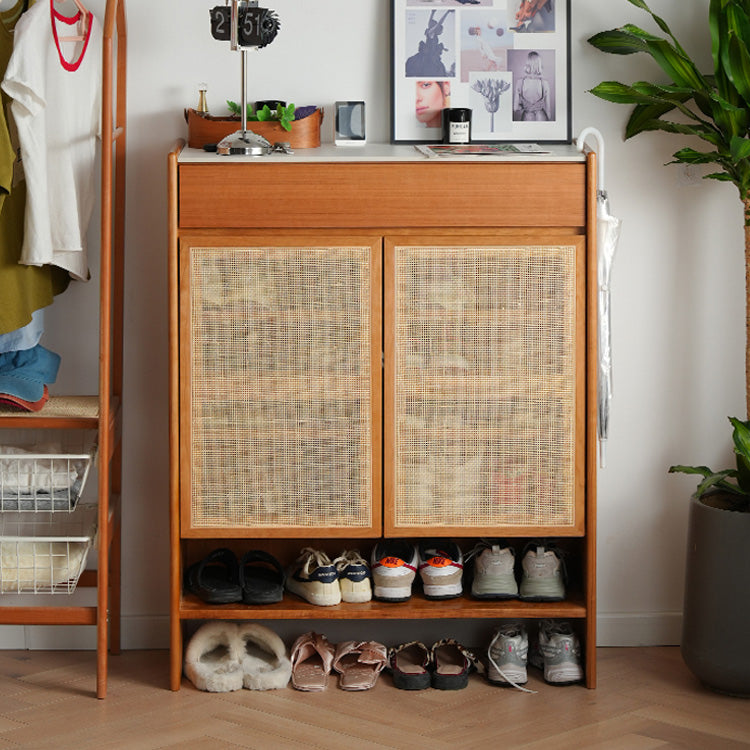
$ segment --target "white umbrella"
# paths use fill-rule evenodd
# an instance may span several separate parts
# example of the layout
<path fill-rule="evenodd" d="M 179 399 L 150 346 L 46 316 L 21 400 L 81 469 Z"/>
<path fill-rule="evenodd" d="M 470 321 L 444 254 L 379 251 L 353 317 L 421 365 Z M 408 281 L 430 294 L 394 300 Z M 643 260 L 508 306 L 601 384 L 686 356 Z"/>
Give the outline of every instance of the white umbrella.
<path fill-rule="evenodd" d="M 612 361 L 610 295 L 611 272 L 620 232 L 621 220 L 610 215 L 608 195 L 604 187 L 604 144 L 602 135 L 597 129 L 590 127 L 583 130 L 577 140 L 577 148 L 582 151 L 585 140 L 589 135 L 594 137 L 597 143 L 596 151 L 598 164 L 597 187 L 597 233 L 598 315 L 598 430 L 600 464 L 603 468 L 606 464 L 606 442 L 609 430 L 609 414 L 612 395 Z"/>

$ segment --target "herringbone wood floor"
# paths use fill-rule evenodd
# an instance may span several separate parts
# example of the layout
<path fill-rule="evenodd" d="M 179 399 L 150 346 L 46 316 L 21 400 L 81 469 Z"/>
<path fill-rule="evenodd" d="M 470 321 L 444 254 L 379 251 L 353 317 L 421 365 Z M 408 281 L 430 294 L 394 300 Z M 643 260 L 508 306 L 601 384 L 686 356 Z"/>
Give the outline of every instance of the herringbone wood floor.
<path fill-rule="evenodd" d="M 406 692 L 395 689 L 386 673 L 370 693 L 348 693 L 338 689 L 333 677 L 326 693 L 310 694 L 287 689 L 265 693 L 245 691 L 213 695 L 197 691 L 185 680 L 179 693 L 168 691 L 168 654 L 164 651 L 129 651 L 110 659 L 108 697 L 102 702 L 94 698 L 95 655 L 90 652 L 0 652 L 0 748 L 53 748 L 57 750 L 186 748 L 190 750 L 248 748 L 263 750 L 422 750 L 463 750 L 600 748 L 608 750 L 664 748 L 729 749 L 750 747 L 750 701 L 718 695 L 702 688 L 683 665 L 677 648 L 645 648 L 641 649 L 599 649 L 599 686 L 594 692 L 578 686 L 553 688 L 531 674 L 529 686 L 539 690 L 535 696 L 489 685 L 475 674 L 466 690 Z"/>

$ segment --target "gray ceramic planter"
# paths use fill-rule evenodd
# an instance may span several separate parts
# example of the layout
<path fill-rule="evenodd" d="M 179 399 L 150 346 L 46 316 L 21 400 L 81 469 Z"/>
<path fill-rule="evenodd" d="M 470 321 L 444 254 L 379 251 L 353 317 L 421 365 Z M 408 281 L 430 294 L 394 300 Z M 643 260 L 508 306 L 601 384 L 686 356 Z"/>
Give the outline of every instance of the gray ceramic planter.
<path fill-rule="evenodd" d="M 686 665 L 708 687 L 726 693 L 750 697 L 750 513 L 741 513 L 711 507 L 693 498 L 691 503 L 687 550 L 687 559 L 681 652 Z"/>

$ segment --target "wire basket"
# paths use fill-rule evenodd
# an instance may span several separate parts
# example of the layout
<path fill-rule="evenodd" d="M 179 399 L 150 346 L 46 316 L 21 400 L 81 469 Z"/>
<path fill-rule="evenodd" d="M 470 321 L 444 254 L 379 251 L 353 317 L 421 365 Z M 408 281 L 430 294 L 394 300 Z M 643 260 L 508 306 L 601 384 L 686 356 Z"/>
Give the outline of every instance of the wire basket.
<path fill-rule="evenodd" d="M 0 511 L 37 512 L 73 512 L 84 489 L 96 451 L 95 433 L 90 431 L 71 431 L 60 434 L 59 439 L 50 443 L 48 431 L 41 434 L 38 441 L 34 440 L 33 431 L 23 431 L 23 445 L 5 430 L 0 436 Z"/>
<path fill-rule="evenodd" d="M 22 512 L 0 514 L 0 593 L 68 594 L 73 592 L 84 569 L 89 551 L 95 539 L 97 526 L 97 506 L 81 504 L 74 513 L 64 514 L 51 512 L 30 514 Z"/>

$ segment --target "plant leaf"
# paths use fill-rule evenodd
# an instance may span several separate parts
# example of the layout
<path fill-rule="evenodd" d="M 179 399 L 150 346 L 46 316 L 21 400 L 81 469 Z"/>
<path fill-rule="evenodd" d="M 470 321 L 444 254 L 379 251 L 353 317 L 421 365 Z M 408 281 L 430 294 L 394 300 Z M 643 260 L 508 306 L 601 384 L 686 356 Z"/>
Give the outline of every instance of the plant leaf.
<path fill-rule="evenodd" d="M 729 181 L 737 183 L 734 177 L 729 174 L 725 172 L 718 172 L 705 175 L 703 179 L 711 179 L 719 181 Z"/>
<path fill-rule="evenodd" d="M 750 157 L 750 141 L 749 139 L 737 136 L 733 136 L 730 143 L 731 158 L 734 162 L 738 162 L 749 157 Z"/>
<path fill-rule="evenodd" d="M 654 59 L 676 85 L 688 87 L 708 93 L 708 84 L 699 72 L 694 64 L 688 57 L 678 53 L 676 49 L 665 40 L 647 41 L 648 50 Z"/>
<path fill-rule="evenodd" d="M 706 477 L 710 476 L 714 474 L 713 470 L 706 466 L 671 465 L 668 470 L 668 473 L 682 473 L 694 475 L 700 475 Z"/>
<path fill-rule="evenodd" d="M 590 44 L 601 51 L 613 54 L 625 55 L 648 51 L 647 45 L 637 37 L 621 29 L 612 29 L 612 30 L 601 32 L 592 36 L 587 40 Z"/>
<path fill-rule="evenodd" d="M 750 54 L 746 45 L 738 36 L 736 32 L 730 30 L 728 44 L 728 59 L 727 74 L 729 79 L 746 102 L 750 103 Z"/>
<path fill-rule="evenodd" d="M 727 470 L 711 475 L 698 485 L 693 497 L 699 498 L 712 489 L 720 489 L 731 494 L 741 495 L 745 493 L 736 485 L 726 481 L 726 477 L 735 477 L 737 473 L 733 470 Z"/>
<path fill-rule="evenodd" d="M 696 164 L 715 163 L 721 156 L 716 152 L 702 152 L 689 148 L 684 148 L 673 154 L 673 158 L 679 163 Z"/>

